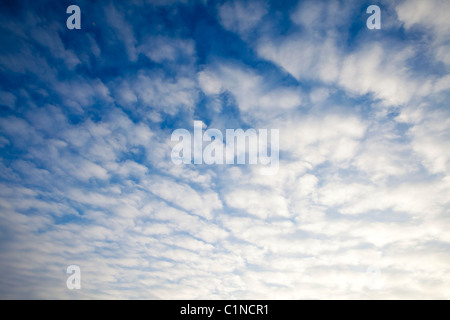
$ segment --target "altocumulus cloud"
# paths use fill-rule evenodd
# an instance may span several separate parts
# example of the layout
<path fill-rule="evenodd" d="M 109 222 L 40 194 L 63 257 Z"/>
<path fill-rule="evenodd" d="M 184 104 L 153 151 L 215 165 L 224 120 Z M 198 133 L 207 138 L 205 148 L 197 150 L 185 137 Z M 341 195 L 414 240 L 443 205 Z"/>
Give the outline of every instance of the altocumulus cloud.
<path fill-rule="evenodd" d="M 450 298 L 450 112 L 447 104 L 450 98 L 450 9 L 448 1 L 378 1 L 382 16 L 382 30 L 366 29 L 368 1 L 153 1 L 101 2 L 76 1 L 82 12 L 82 30 L 66 29 L 66 3 L 55 1 L 3 1 L 1 5 L 0 60 L 0 298 L 152 298 L 157 299 L 244 298 Z M 258 167 L 241 165 L 174 165 L 171 161 L 171 133 L 178 128 L 191 129 L 195 119 L 220 130 L 243 128 L 272 128 L 280 130 L 280 169 L 275 176 L 260 176 Z M 81 266 L 82 290 L 67 290 L 65 269 L 72 264 Z M 379 270 L 374 286 L 372 270 Z"/>

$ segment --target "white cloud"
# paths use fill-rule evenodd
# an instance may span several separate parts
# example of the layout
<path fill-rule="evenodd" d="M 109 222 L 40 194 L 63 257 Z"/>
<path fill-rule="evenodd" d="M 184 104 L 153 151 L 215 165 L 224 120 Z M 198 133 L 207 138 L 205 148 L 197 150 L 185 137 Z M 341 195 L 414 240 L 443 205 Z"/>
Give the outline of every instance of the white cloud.
<path fill-rule="evenodd" d="M 4 105 L 11 109 L 14 109 L 17 100 L 16 96 L 11 93 L 12 92 L 0 91 L 0 104 L 3 105 Z"/>
<path fill-rule="evenodd" d="M 207 71 L 203 71 L 198 73 L 198 79 L 200 87 L 205 94 L 212 95 L 220 94 L 223 90 L 222 83 L 218 77 L 212 73 Z"/>
<path fill-rule="evenodd" d="M 386 103 L 392 105 L 397 105 L 409 102 L 419 88 L 418 84 L 405 72 L 405 62 L 412 54 L 411 50 L 407 49 L 396 53 L 388 52 L 379 45 L 369 46 L 348 57 L 344 60 L 341 72 L 339 78 L 339 83 L 350 92 L 354 92 L 361 95 L 372 92 L 376 98 L 382 99 Z"/>
<path fill-rule="evenodd" d="M 225 200 L 228 206 L 242 210 L 247 213 L 263 219 L 279 216 L 285 217 L 289 216 L 286 199 L 280 195 L 272 194 L 270 192 L 247 190 L 235 190 L 225 195 Z"/>
<path fill-rule="evenodd" d="M 179 59 L 185 57 L 189 59 L 195 59 L 195 45 L 194 41 L 187 39 L 188 40 L 180 39 L 173 39 L 166 37 L 159 36 L 157 37 L 152 37 L 147 39 L 138 47 L 138 51 L 143 53 L 149 58 L 154 61 L 158 63 L 162 63 L 166 61 L 171 61 L 175 62 Z"/>
<path fill-rule="evenodd" d="M 133 30 L 130 24 L 126 20 L 124 14 L 120 11 L 111 3 L 105 7 L 105 12 L 106 20 L 109 24 L 114 30 L 117 37 L 124 45 L 129 59 L 132 61 L 137 61 L 137 48 L 136 50 L 137 41 L 135 38 Z"/>
<path fill-rule="evenodd" d="M 232 1 L 221 5 L 218 9 L 220 20 L 225 29 L 232 31 L 244 36 L 254 28 L 257 26 L 261 19 L 267 12 L 266 4 L 261 1 Z"/>
<path fill-rule="evenodd" d="M 300 88 L 295 86 L 287 87 L 280 87 L 274 84 L 270 78 L 259 75 L 255 70 L 242 66 L 230 64 L 218 64 L 199 73 L 199 79 L 200 85 L 203 91 L 208 94 L 218 94 L 225 91 L 231 92 L 236 99 L 237 104 L 239 108 L 243 113 L 244 119 L 251 122 L 258 121 L 270 122 L 270 120 L 278 115 L 283 114 L 301 106 L 302 104 L 302 93 Z"/>
<path fill-rule="evenodd" d="M 128 93 L 132 98 L 137 97 L 139 103 L 144 107 L 166 113 L 172 115 L 176 114 L 180 110 L 190 110 L 194 108 L 198 98 L 198 91 L 195 80 L 188 77 L 180 76 L 173 79 L 167 77 L 167 78 L 160 74 L 148 74 L 144 72 L 140 72 L 137 76 L 127 80 L 128 83 L 132 83 L 130 87 L 133 92 Z"/>
<path fill-rule="evenodd" d="M 69 69 L 74 69 L 77 65 L 81 63 L 78 57 L 70 50 L 65 49 L 65 47 L 58 32 L 60 32 L 61 27 L 56 24 L 51 25 L 43 27 L 34 27 L 30 28 L 30 38 L 36 41 L 40 44 L 47 48 L 52 55 L 56 58 L 64 61 Z"/>
<path fill-rule="evenodd" d="M 417 0 L 407 0 L 402 2 L 395 8 L 400 21 L 404 22 L 406 28 L 411 28 L 416 24 L 420 24 L 432 28 L 436 33 L 440 33 L 440 35 L 444 36 L 450 32 L 450 23 L 448 19 L 448 14 L 450 11 L 450 2 L 443 0 L 431 0 L 426 2 Z"/>
<path fill-rule="evenodd" d="M 382 44 L 367 45 L 352 53 L 346 54 L 338 49 L 333 39 L 326 39 L 320 42 L 313 38 L 306 38 L 300 34 L 296 36 L 288 38 L 280 43 L 268 41 L 261 42 L 257 49 L 260 56 L 272 61 L 300 80 L 307 79 L 320 80 L 329 84 L 335 83 L 343 87 L 348 93 L 362 95 L 371 93 L 388 105 L 397 105 L 409 102 L 416 93 L 424 95 L 430 91 L 419 92 L 419 84 L 406 70 L 405 63 L 412 54 L 411 49 L 405 49 L 395 53 L 386 50 Z"/>
<path fill-rule="evenodd" d="M 218 197 L 218 195 L 210 191 L 200 194 L 187 185 L 176 183 L 172 181 L 154 177 L 145 187 L 150 191 L 163 199 L 175 204 L 175 205 L 185 209 L 190 212 L 192 212 L 207 219 L 211 219 L 213 215 L 213 210 L 222 208 L 222 205 Z"/>
<path fill-rule="evenodd" d="M 361 140 L 364 136 L 367 126 L 363 121 L 354 116 L 333 115 L 331 114 L 326 116 L 311 115 L 304 117 L 295 118 L 279 122 L 277 127 L 282 128 L 280 136 L 280 146 L 282 150 L 288 151 L 294 156 L 310 163 L 315 166 L 326 161 L 332 161 L 342 164 L 352 159 L 357 151 Z"/>
<path fill-rule="evenodd" d="M 433 111 L 435 112 L 427 112 L 427 113 L 422 122 L 412 127 L 409 131 L 409 133 L 413 140 L 412 145 L 413 149 L 423 158 L 423 165 L 433 173 L 443 173 L 448 174 L 450 171 L 450 133 L 449 131 L 450 121 L 446 112 Z"/>
<path fill-rule="evenodd" d="M 92 106 L 97 100 L 106 101 L 111 101 L 109 94 L 109 90 L 99 79 L 93 80 L 89 80 L 81 77 L 65 82 L 59 82 L 55 81 L 53 85 L 55 90 L 60 96 L 66 106 L 72 108 L 73 111 L 81 113 L 84 108 Z"/>
<path fill-rule="evenodd" d="M 442 0 L 419 1 L 417 0 L 406 0 L 397 5 L 395 9 L 399 19 L 407 30 L 414 29 L 414 27 L 418 27 L 425 28 L 430 37 L 428 41 L 430 45 L 430 49 L 434 52 L 436 58 L 446 64 L 447 66 L 450 65 L 450 57 L 448 53 L 450 46 L 448 40 L 448 35 L 450 32 L 450 23 L 448 19 L 448 15 L 450 12 L 450 5 L 448 1 Z"/>
<path fill-rule="evenodd" d="M 403 138 L 401 134 L 396 131 L 393 126 L 393 122 L 390 122 L 386 125 L 372 124 L 368 130 L 367 138 L 366 138 L 354 159 L 352 163 L 372 181 L 379 181 L 394 177 L 405 177 L 418 171 L 419 167 L 417 158 L 407 140 L 403 143 L 398 142 Z"/>

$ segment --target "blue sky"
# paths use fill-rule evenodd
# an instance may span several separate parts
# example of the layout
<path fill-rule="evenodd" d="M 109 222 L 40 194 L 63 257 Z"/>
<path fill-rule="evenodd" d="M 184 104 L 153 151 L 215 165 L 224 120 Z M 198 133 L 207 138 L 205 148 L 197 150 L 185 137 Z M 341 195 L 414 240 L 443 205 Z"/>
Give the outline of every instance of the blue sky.
<path fill-rule="evenodd" d="M 41 299 L 305 299 L 450 298 L 450 111 L 448 103 L 450 96 L 450 2 L 442 0 L 346 1 L 224 1 L 133 0 L 129 1 L 2 1 L 0 5 L 0 298 Z M 179 127 L 192 131 L 195 119 L 217 129 L 259 128 L 280 129 L 280 169 L 275 176 L 261 176 L 257 166 L 235 165 L 174 165 L 171 160 L 171 133 Z M 81 267 L 82 290 L 66 289 L 66 267 L 75 263 Z M 73 3 L 81 8 L 81 30 L 66 29 L 66 8 Z M 382 30 L 368 30 L 366 7 L 374 4 L 381 8 Z"/>

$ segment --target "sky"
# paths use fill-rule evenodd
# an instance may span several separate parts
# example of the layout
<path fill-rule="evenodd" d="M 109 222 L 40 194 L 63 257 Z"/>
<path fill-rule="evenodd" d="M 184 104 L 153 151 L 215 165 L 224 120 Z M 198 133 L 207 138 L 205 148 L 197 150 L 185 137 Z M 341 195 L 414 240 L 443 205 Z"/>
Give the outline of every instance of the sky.
<path fill-rule="evenodd" d="M 450 19 L 450 0 L 215 1 L 211 0 L 50 1 L 2 0 L 0 10 L 0 299 L 450 299 Z M 171 133 L 180 128 L 193 132 L 194 121 L 202 121 L 206 129 L 279 129 L 280 167 L 275 175 L 263 176 L 256 165 L 173 164 Z M 67 29 L 67 6 L 75 4 L 81 8 L 81 29 Z M 69 265 L 81 267 L 81 289 L 68 290 L 66 283 Z M 370 4 L 381 8 L 381 29 L 369 30 L 366 25 Z"/>

